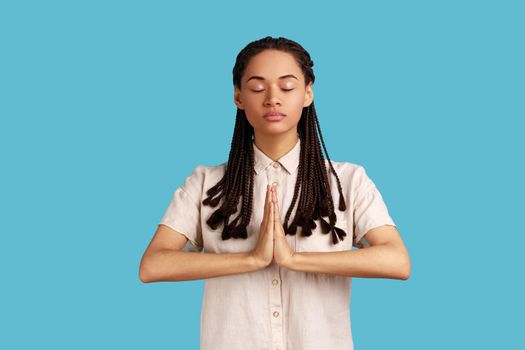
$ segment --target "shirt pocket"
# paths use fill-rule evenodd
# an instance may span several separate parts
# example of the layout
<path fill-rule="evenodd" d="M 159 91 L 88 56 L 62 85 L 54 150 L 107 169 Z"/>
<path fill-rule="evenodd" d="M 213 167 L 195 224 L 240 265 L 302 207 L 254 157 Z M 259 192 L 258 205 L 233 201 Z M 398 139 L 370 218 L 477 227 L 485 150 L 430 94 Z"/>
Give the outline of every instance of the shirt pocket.
<path fill-rule="evenodd" d="M 347 219 L 340 215 L 339 214 L 335 226 L 342 229 L 347 233 L 343 240 L 335 244 L 333 244 L 331 231 L 327 233 L 323 233 L 321 229 L 321 225 L 319 220 L 315 220 L 317 227 L 312 230 L 312 235 L 305 237 L 301 235 L 301 227 L 297 227 L 296 240 L 296 252 L 328 252 L 350 250 L 352 249 L 352 239 L 353 231 L 349 228 Z"/>

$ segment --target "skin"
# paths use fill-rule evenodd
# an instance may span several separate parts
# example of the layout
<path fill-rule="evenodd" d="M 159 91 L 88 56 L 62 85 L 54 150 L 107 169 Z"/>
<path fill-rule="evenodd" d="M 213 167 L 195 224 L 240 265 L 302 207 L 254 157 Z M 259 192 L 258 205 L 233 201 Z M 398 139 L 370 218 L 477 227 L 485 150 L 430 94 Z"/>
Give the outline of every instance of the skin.
<path fill-rule="evenodd" d="M 158 225 L 157 229 L 141 260 L 139 271 L 139 279 L 144 282 L 196 280 L 255 271 L 265 268 L 274 260 L 280 266 L 296 271 L 342 275 L 352 277 L 409 279 L 411 266 L 409 255 L 399 234 L 395 227 L 386 225 L 369 230 L 366 234 L 370 247 L 360 249 L 334 252 L 294 252 L 288 244 L 285 236 L 277 199 L 277 189 L 267 186 L 264 212 L 257 244 L 253 252 L 229 253 L 188 252 L 182 250 L 188 239 L 182 234 L 163 224 Z M 309 106 L 313 100 L 312 84 L 305 85 L 302 71 L 291 54 L 275 50 L 266 50 L 252 57 L 241 80 L 242 88 L 234 87 L 234 101 L 238 108 L 245 110 L 248 121 L 254 128 L 255 137 L 254 141 L 258 148 L 275 162 L 291 150 L 297 141 L 297 127 L 303 107 Z M 286 115 L 280 122 L 266 120 L 263 115 L 270 110 L 276 110 Z M 279 79 L 281 76 L 293 74 L 296 78 Z M 263 79 L 249 79 L 253 76 L 259 76 Z"/>
<path fill-rule="evenodd" d="M 234 86 L 234 101 L 238 108 L 244 110 L 249 123 L 254 129 L 254 141 L 257 147 L 271 159 L 276 160 L 291 150 L 297 142 L 297 127 L 304 107 L 308 107 L 313 102 L 313 94 L 312 83 L 305 84 L 304 75 L 293 55 L 282 51 L 269 49 L 261 52 L 250 59 L 241 80 L 241 88 Z M 294 252 L 288 245 L 277 209 L 276 189 L 268 186 L 266 196 L 267 200 L 265 208 L 260 237 L 254 256 L 265 266 L 272 262 L 272 256 L 280 266 L 290 260 Z M 263 117 L 268 111 L 277 111 L 282 113 L 286 116 L 280 121 L 270 121 Z"/>
<path fill-rule="evenodd" d="M 254 141 L 257 147 L 271 159 L 276 160 L 293 148 L 297 141 L 297 128 L 303 108 L 309 106 L 313 100 L 313 91 L 311 81 L 306 87 L 302 71 L 292 55 L 288 53 L 272 49 L 263 51 L 251 58 L 241 80 L 241 88 L 234 87 L 234 101 L 238 108 L 245 111 L 248 121 L 254 129 Z M 269 121 L 263 117 L 268 111 L 277 111 L 286 115 L 281 121 Z M 291 77 L 280 79 L 284 75 L 292 75 L 296 78 Z M 249 79 L 254 76 L 262 77 L 262 79 Z"/>
<path fill-rule="evenodd" d="M 263 219 L 260 226 L 260 231 L 257 245 L 252 255 L 259 266 L 264 267 L 270 264 L 273 258 L 279 266 L 288 266 L 292 259 L 294 252 L 289 245 L 286 239 L 284 230 L 280 216 L 276 192 L 276 186 L 267 186 Z"/>
<path fill-rule="evenodd" d="M 251 58 L 241 80 L 241 88 L 234 87 L 234 101 L 238 108 L 244 110 L 248 121 L 254 129 L 254 141 L 258 148 L 270 158 L 275 161 L 291 150 L 297 141 L 297 127 L 303 108 L 309 106 L 313 100 L 312 83 L 305 85 L 301 69 L 291 54 L 271 49 L 263 51 Z M 407 279 L 410 274 L 410 262 L 408 253 L 396 228 L 392 226 L 386 225 L 369 230 L 366 235 L 370 247 L 357 250 L 331 253 L 295 253 L 286 240 L 282 221 L 279 215 L 279 206 L 275 187 L 267 187 L 266 202 L 258 243 L 253 256 L 263 268 L 272 262 L 272 258 L 281 266 L 294 270 L 348 275 L 353 274 L 360 277 L 381 277 Z M 268 121 L 262 116 L 270 110 L 276 110 L 286 115 L 280 122 Z M 341 257 L 354 259 L 348 264 L 341 264 Z M 269 249 L 273 241 L 273 252 Z M 290 75 L 295 77 L 281 78 Z M 260 78 L 250 79 L 255 76 Z M 273 222 L 273 227 L 268 225 Z"/>

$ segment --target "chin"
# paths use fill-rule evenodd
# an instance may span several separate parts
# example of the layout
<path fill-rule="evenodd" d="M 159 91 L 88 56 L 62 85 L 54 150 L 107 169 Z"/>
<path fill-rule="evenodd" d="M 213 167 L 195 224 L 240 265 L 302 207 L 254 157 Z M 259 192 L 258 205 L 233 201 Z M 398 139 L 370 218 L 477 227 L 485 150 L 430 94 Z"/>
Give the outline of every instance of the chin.
<path fill-rule="evenodd" d="M 266 132 L 264 133 L 273 134 L 282 134 L 288 132 L 292 129 L 290 126 L 281 124 L 282 125 L 278 125 L 278 123 L 276 123 L 272 125 L 267 125 L 260 129 L 258 130 L 263 130 Z"/>

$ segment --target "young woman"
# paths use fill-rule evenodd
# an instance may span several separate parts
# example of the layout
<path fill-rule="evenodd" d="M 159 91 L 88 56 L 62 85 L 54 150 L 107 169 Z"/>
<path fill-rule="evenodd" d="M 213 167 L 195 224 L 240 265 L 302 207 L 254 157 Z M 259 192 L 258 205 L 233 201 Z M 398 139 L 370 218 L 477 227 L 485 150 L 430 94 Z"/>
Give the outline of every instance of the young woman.
<path fill-rule="evenodd" d="M 238 55 L 233 71 L 234 101 L 237 107 L 236 121 L 228 161 L 216 166 L 198 166 L 176 191 L 140 264 L 140 279 L 145 282 L 206 279 L 201 317 L 201 349 L 226 350 L 248 349 L 329 350 L 353 348 L 350 320 L 351 277 L 408 279 L 410 272 L 410 258 L 380 193 L 361 165 L 330 160 L 321 132 L 313 101 L 313 63 L 307 51 L 296 42 L 283 38 L 266 37 L 248 44 Z M 326 154 L 327 160 L 322 155 L 321 144 Z"/>

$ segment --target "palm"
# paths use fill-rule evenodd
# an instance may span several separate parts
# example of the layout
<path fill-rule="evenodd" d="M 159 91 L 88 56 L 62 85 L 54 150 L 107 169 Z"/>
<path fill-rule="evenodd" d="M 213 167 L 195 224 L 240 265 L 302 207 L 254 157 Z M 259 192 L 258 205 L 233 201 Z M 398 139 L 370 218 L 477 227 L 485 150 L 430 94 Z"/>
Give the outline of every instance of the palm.
<path fill-rule="evenodd" d="M 274 213 L 274 258 L 277 264 L 283 266 L 288 266 L 294 253 L 294 251 L 290 247 L 286 239 L 284 230 L 280 216 L 279 211 L 279 206 L 277 201 L 276 190 L 274 190 L 272 194 L 272 198 Z"/>

